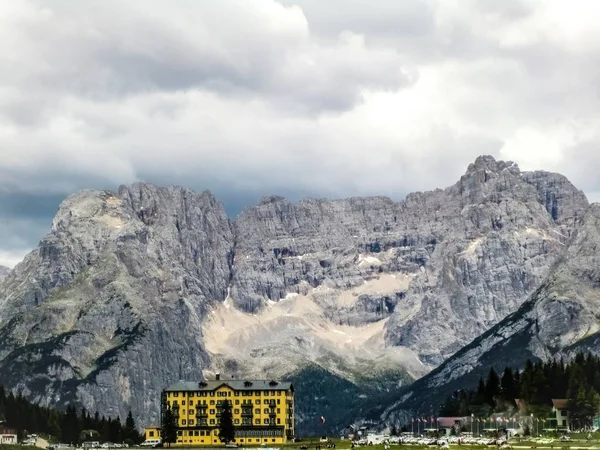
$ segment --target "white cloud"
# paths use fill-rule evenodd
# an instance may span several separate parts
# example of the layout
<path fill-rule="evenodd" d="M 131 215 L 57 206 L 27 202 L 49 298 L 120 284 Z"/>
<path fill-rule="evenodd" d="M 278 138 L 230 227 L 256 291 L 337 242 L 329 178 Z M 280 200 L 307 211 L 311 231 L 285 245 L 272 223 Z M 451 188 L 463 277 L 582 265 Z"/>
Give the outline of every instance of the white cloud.
<path fill-rule="evenodd" d="M 13 252 L 0 250 L 0 266 L 4 266 L 7 267 L 12 268 L 21 261 L 28 252 L 28 250 L 24 249 L 22 250 Z"/>
<path fill-rule="evenodd" d="M 597 175 L 600 110 L 597 81 L 600 76 L 599 8 L 596 2 L 548 0 L 416 0 L 411 2 L 340 0 L 225 0 L 217 2 L 102 1 L 82 2 L 15 0 L 0 5 L 0 79 L 0 190 L 65 194 L 83 187 L 113 186 L 141 178 L 237 193 L 298 193 L 323 196 L 382 194 L 399 198 L 409 191 L 443 187 L 455 181 L 477 154 L 489 153 L 518 162 L 522 168 L 561 171 L 589 193 L 600 191 Z"/>

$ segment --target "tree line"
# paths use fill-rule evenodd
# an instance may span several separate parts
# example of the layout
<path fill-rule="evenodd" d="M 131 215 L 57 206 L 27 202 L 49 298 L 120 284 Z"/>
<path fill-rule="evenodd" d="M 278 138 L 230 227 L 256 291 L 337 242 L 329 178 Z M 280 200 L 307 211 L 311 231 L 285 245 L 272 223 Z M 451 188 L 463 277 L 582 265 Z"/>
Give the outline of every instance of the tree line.
<path fill-rule="evenodd" d="M 571 361 L 565 362 L 561 359 L 544 362 L 540 361 L 534 363 L 528 360 L 522 370 L 506 367 L 500 376 L 492 367 L 486 379 L 480 378 L 476 390 L 463 389 L 456 391 L 445 401 L 440 410 L 441 416 L 463 416 L 488 417 L 494 413 L 515 413 L 517 406 L 515 400 L 521 401 L 521 413 L 541 418 L 549 418 L 552 414 L 552 399 L 567 399 L 571 420 L 575 427 L 582 427 L 590 425 L 600 406 L 600 358 L 590 354 L 578 353 Z"/>
<path fill-rule="evenodd" d="M 70 444 L 77 444 L 89 440 L 120 443 L 125 442 L 131 444 L 141 442 L 142 436 L 138 433 L 133 416 L 130 411 L 123 425 L 119 417 L 114 418 L 101 416 L 96 412 L 92 415 L 84 409 L 77 410 L 74 406 L 68 406 L 63 410 L 45 407 L 31 403 L 20 394 L 16 395 L 0 386 L 0 419 L 4 427 L 16 430 L 20 440 L 27 434 L 37 434 L 51 436 L 54 440 Z"/>

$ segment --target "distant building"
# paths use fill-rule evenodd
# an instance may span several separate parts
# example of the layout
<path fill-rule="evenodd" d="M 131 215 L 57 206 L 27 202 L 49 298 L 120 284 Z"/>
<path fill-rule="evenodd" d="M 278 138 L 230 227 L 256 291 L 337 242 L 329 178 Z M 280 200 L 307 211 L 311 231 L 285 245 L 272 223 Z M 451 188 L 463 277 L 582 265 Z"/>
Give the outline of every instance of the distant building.
<path fill-rule="evenodd" d="M 219 420 L 222 403 L 227 400 L 231 403 L 232 413 L 235 430 L 235 443 L 244 445 L 269 444 L 283 444 L 293 439 L 295 430 L 294 397 L 294 389 L 291 382 L 268 380 L 221 380 L 218 373 L 215 380 L 196 382 L 178 382 L 163 391 L 161 408 L 168 404 L 177 417 L 177 445 L 213 445 L 220 444 L 219 435 Z M 145 433 L 146 439 L 161 439 L 161 427 L 148 427 Z"/>
<path fill-rule="evenodd" d="M 0 444 L 17 444 L 17 434 L 16 430 L 8 428 L 1 426 L 0 429 Z"/>
<path fill-rule="evenodd" d="M 462 426 L 468 423 L 470 424 L 470 417 L 437 417 L 437 424 L 440 435 L 448 436 L 452 435 L 453 429 L 455 434 L 459 434 Z"/>
<path fill-rule="evenodd" d="M 571 429 L 570 419 L 570 415 L 568 409 L 568 399 L 552 399 L 553 408 L 552 409 L 557 426 L 555 427 L 559 430 L 562 430 L 566 431 Z"/>

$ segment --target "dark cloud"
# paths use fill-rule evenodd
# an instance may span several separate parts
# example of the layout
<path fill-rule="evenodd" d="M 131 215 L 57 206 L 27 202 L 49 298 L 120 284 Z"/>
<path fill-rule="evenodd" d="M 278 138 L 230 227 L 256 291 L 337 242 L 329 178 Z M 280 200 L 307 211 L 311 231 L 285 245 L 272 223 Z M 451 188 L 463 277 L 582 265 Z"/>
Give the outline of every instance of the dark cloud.
<path fill-rule="evenodd" d="M 80 188 L 115 188 L 139 180 L 211 190 L 225 205 L 231 217 L 266 194 L 280 194 L 294 200 L 304 197 L 339 197 L 382 194 L 399 200 L 409 191 L 432 189 L 453 184 L 475 157 L 483 153 L 517 161 L 522 169 L 560 170 L 595 199 L 600 199 L 600 187 L 594 168 L 598 167 L 600 48 L 600 8 L 581 1 L 487 0 L 408 1 L 310 0 L 244 0 L 159 2 L 146 0 L 73 2 L 60 0 L 16 0 L 0 4 L 0 42 L 0 82 L 0 263 L 13 264 L 43 236 L 61 199 Z"/>

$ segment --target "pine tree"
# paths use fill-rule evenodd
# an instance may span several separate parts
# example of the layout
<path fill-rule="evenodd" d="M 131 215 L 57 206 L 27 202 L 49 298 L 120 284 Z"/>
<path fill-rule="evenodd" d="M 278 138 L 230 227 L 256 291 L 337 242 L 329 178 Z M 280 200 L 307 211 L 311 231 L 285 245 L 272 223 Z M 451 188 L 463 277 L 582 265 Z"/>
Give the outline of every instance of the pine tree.
<path fill-rule="evenodd" d="M 504 401 L 509 402 L 513 402 L 516 397 L 515 383 L 512 369 L 510 367 L 506 367 L 503 373 L 500 384 L 501 388 L 501 395 Z"/>
<path fill-rule="evenodd" d="M 162 440 L 163 444 L 167 444 L 168 448 L 173 443 L 177 442 L 177 424 L 175 416 L 172 411 L 168 404 L 164 406 L 162 428 Z"/>
<path fill-rule="evenodd" d="M 500 391 L 500 381 L 498 376 L 492 366 L 489 371 L 487 380 L 485 386 L 485 402 L 493 408 L 495 405 L 496 398 Z"/>
<path fill-rule="evenodd" d="M 121 442 L 121 438 L 122 426 L 120 420 L 120 419 L 117 415 L 117 418 L 109 421 L 109 441 L 114 443 Z"/>
<path fill-rule="evenodd" d="M 235 441 L 235 428 L 233 422 L 232 412 L 231 408 L 231 404 L 229 400 L 225 400 L 222 404 L 220 415 L 219 426 L 219 438 L 223 443 L 227 444 L 231 442 Z"/>
<path fill-rule="evenodd" d="M 138 442 L 139 438 L 136 430 L 135 423 L 131 410 L 128 415 L 125 422 L 125 427 L 123 430 L 123 441 L 131 445 Z"/>

